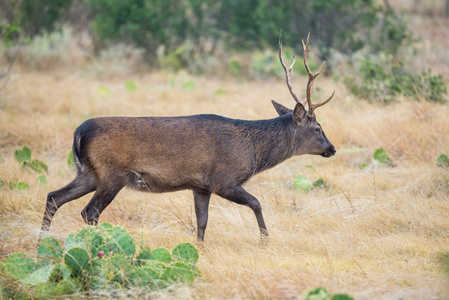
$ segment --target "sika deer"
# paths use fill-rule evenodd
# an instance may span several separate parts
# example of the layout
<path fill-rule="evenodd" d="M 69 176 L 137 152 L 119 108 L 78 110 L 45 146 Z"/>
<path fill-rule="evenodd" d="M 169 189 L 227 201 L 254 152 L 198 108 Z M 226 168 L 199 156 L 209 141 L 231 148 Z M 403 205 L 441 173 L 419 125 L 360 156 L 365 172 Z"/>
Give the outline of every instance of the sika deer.
<path fill-rule="evenodd" d="M 285 72 L 288 89 L 296 102 L 295 108 L 291 110 L 272 100 L 279 117 L 271 119 L 250 121 L 233 119 L 215 115 L 197 115 L 181 117 L 106 117 L 87 120 L 77 128 L 74 134 L 73 152 L 77 167 L 77 177 L 65 187 L 48 194 L 45 213 L 42 226 L 41 237 L 48 231 L 53 217 L 59 207 L 88 193 L 96 191 L 93 197 L 81 213 L 84 220 L 89 224 L 96 224 L 101 213 L 113 200 L 122 188 L 126 186 L 139 190 L 159 193 L 189 189 L 193 191 L 194 203 L 197 220 L 197 239 L 203 240 L 208 218 L 209 201 L 212 193 L 236 203 L 250 207 L 254 212 L 262 237 L 268 235 L 263 217 L 261 205 L 255 197 L 243 189 L 242 185 L 254 175 L 278 164 L 295 155 L 310 154 L 331 157 L 336 153 L 334 146 L 328 140 L 314 114 L 315 109 L 330 101 L 334 93 L 326 100 L 317 104 L 312 104 L 311 97 L 314 80 L 324 68 L 324 62 L 319 72 L 313 74 L 307 64 L 308 36 L 304 49 L 304 63 L 309 75 L 306 100 L 302 103 L 293 91 L 290 80 L 291 71 L 295 61 L 287 69 L 282 56 L 282 30 L 279 41 L 279 57 Z M 309 110 L 304 109 L 307 101 Z"/>

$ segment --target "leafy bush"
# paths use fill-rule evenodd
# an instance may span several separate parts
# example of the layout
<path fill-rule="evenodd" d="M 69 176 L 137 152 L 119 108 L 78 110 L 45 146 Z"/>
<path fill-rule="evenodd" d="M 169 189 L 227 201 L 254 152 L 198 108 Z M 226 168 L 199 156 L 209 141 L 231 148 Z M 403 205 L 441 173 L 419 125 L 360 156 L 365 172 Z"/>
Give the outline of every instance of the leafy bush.
<path fill-rule="evenodd" d="M 446 83 L 441 75 L 431 75 L 431 70 L 423 71 L 420 74 L 409 70 L 401 63 L 395 63 L 391 62 L 391 58 L 383 58 L 375 60 L 369 58 L 363 60 L 355 76 L 346 77 L 344 81 L 346 85 L 353 94 L 359 97 L 369 100 L 377 102 L 389 103 L 395 101 L 398 95 L 402 95 L 408 97 L 418 100 L 424 99 L 430 101 L 443 103 L 447 101 L 445 97 L 447 93 L 447 87 Z"/>
<path fill-rule="evenodd" d="M 343 1 L 331 0 L 300 1 L 250 0 L 212 2 L 204 0 L 158 0 L 154 1 L 146 0 L 129 1 L 113 0 L 87 0 L 88 5 L 93 17 L 93 28 L 103 45 L 112 42 L 130 42 L 146 51 L 151 57 L 158 56 L 160 64 L 178 69 L 195 62 L 197 59 L 204 60 L 203 54 L 212 53 L 217 49 L 217 45 L 221 42 L 229 48 L 238 50 L 273 48 L 278 42 L 280 27 L 284 28 L 284 39 L 290 42 L 296 53 L 302 51 L 301 38 L 312 32 L 319 52 L 319 60 L 328 59 L 332 48 L 348 55 L 366 46 L 373 50 L 396 54 L 401 46 L 411 41 L 411 34 L 402 18 L 390 10 L 385 9 L 374 0 L 349 0 Z"/>
<path fill-rule="evenodd" d="M 31 37 L 39 34 L 43 31 L 52 31 L 55 27 L 55 25 L 68 10 L 71 5 L 73 0 L 49 0 L 43 1 L 27 0 L 23 0 L 20 7 L 20 18 L 21 26 Z"/>
<path fill-rule="evenodd" d="M 152 290 L 164 288 L 178 282 L 191 283 L 202 274 L 195 265 L 198 259 L 198 250 L 189 243 L 183 243 L 176 246 L 171 254 L 166 248 L 158 248 L 152 251 L 148 246 L 141 245 L 140 252 L 136 255 L 135 243 L 129 233 L 121 227 L 112 225 L 108 223 L 102 223 L 96 228 L 92 227 L 86 228 L 76 233 L 72 233 L 67 237 L 64 248 L 55 238 L 45 237 L 39 245 L 36 261 L 21 253 L 14 253 L 7 258 L 4 263 L 0 263 L 0 286 L 4 296 L 15 298 L 31 296 L 35 298 L 45 298 L 72 294 L 80 292 L 93 294 L 98 291 L 109 292 L 126 289 L 139 288 L 145 290 Z"/>
<path fill-rule="evenodd" d="M 5 35 L 8 41 L 17 39 L 17 33 L 20 32 L 30 37 L 36 36 L 45 31 L 49 32 L 54 30 L 57 24 L 67 13 L 72 4 L 73 0 L 48 0 L 44 1 L 28 0 L 17 1 L 13 0 L 5 0 L 1 2 L 0 18 L 4 20 L 7 25 L 1 24 L 0 28 L 7 28 L 8 30 Z"/>

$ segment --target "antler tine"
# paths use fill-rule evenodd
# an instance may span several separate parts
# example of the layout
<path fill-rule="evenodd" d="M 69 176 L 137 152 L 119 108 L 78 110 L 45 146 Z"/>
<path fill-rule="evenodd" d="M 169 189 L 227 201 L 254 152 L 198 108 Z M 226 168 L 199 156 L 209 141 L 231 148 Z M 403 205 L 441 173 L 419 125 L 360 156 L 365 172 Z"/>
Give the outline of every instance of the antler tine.
<path fill-rule="evenodd" d="M 315 104 L 312 105 L 312 108 L 310 108 L 309 113 L 311 115 L 313 115 L 313 111 L 317 108 L 324 105 L 330 101 L 333 97 L 335 93 L 335 90 L 334 90 L 330 97 L 324 101 L 319 103 Z"/>
<path fill-rule="evenodd" d="M 312 116 L 315 109 L 325 104 L 330 101 L 333 97 L 335 93 L 335 90 L 329 98 L 324 101 L 317 104 L 312 104 L 311 99 L 311 95 L 313 91 L 313 84 L 315 79 L 323 70 L 325 65 L 325 61 L 323 62 L 319 71 L 313 74 L 309 67 L 307 61 L 307 55 L 310 33 L 309 33 L 307 37 L 307 41 L 305 44 L 303 40 L 302 41 L 304 51 L 303 58 L 305 67 L 307 71 L 309 78 L 307 85 L 307 89 L 306 92 L 307 98 L 306 98 L 309 108 L 309 115 Z"/>
<path fill-rule="evenodd" d="M 295 55 L 293 55 L 293 62 L 289 68 L 286 66 L 282 56 L 282 28 L 280 32 L 279 43 L 279 56 L 281 64 L 285 72 L 286 78 L 286 82 L 289 90 L 292 96 L 297 103 L 301 103 L 300 102 L 297 97 L 292 88 L 290 77 L 292 69 L 296 61 Z"/>

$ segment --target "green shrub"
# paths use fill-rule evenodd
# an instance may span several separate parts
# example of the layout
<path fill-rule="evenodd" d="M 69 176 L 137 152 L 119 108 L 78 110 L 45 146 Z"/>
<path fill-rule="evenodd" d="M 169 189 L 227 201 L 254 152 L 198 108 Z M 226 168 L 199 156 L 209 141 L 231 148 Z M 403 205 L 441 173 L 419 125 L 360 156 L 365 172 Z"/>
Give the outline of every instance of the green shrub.
<path fill-rule="evenodd" d="M 198 251 L 191 243 L 181 243 L 173 249 L 173 256 L 166 248 L 158 248 L 150 252 L 149 246 L 141 245 L 140 252 L 136 254 L 134 241 L 129 233 L 122 228 L 105 222 L 96 227 L 90 227 L 69 235 L 63 248 L 56 239 L 49 237 L 44 237 L 38 248 L 37 257 L 37 262 L 22 253 L 16 253 L 9 256 L 4 263 L 0 263 L 0 285 L 8 298 L 33 297 L 37 299 L 42 299 L 60 295 L 69 295 L 79 292 L 87 293 L 100 291 L 104 294 L 117 288 L 122 289 L 132 289 L 137 288 L 149 290 L 165 288 L 175 283 L 191 283 L 202 274 L 195 265 L 198 259 Z"/>
<path fill-rule="evenodd" d="M 99 38 L 101 47 L 113 42 L 132 43 L 139 48 L 143 48 L 150 57 L 158 57 L 159 65 L 176 69 L 185 67 L 204 59 L 204 54 L 213 53 L 219 43 L 229 49 L 243 50 L 254 49 L 270 49 L 277 48 L 280 27 L 284 28 L 284 38 L 298 54 L 302 52 L 301 38 L 311 31 L 320 60 L 329 59 L 332 48 L 340 52 L 350 54 L 365 47 L 375 52 L 384 51 L 390 54 L 396 54 L 399 48 L 412 41 L 411 34 L 401 16 L 384 8 L 374 0 L 349 0 L 343 1 L 331 0 L 300 1 L 250 0 L 237 0 L 214 2 L 203 0 L 140 0 L 132 1 L 110 0 L 88 0 L 87 3 L 93 19 L 92 27 Z M 231 62 L 229 66 L 231 72 L 236 72 L 235 63 Z M 256 63 L 255 70 L 264 68 L 260 63 Z"/>
<path fill-rule="evenodd" d="M 447 155 L 443 154 L 441 154 L 437 159 L 437 166 L 447 169 L 449 168 L 449 160 Z"/>
<path fill-rule="evenodd" d="M 443 103 L 447 101 L 446 97 L 447 91 L 447 85 L 441 75 L 431 75 L 431 70 L 423 71 L 420 73 L 407 69 L 404 64 L 391 62 L 391 58 L 385 57 L 377 60 L 369 58 L 362 60 L 358 71 L 352 76 L 346 77 L 344 81 L 349 90 L 356 96 L 372 101 L 377 102 L 389 103 L 395 101 L 399 95 L 405 96 L 417 100 L 424 99 L 428 101 Z"/>
<path fill-rule="evenodd" d="M 63 20 L 63 18 L 67 13 L 72 4 L 73 0 L 46 0 L 44 1 L 28 0 L 17 1 L 13 0 L 3 0 L 1 6 L 5 11 L 4 13 L 0 12 L 0 16 L 9 21 L 8 23 L 13 27 L 9 29 L 9 34 L 5 36 L 9 39 L 13 33 L 19 31 L 27 36 L 35 36 L 45 31 L 49 32 L 55 29 L 58 22 Z"/>
<path fill-rule="evenodd" d="M 376 149 L 373 156 L 374 160 L 378 162 L 383 164 L 387 164 L 390 160 L 388 153 L 384 148 L 380 148 Z"/>

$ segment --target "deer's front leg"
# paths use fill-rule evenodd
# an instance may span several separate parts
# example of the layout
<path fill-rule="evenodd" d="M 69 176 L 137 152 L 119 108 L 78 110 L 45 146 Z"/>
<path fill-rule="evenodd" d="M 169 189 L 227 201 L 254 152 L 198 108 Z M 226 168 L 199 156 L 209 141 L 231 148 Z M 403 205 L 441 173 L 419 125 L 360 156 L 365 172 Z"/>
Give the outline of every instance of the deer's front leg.
<path fill-rule="evenodd" d="M 211 194 L 207 192 L 195 191 L 192 193 L 194 194 L 194 198 L 195 210 L 197 221 L 197 237 L 198 241 L 204 241 L 204 235 L 207 224 L 208 218 L 208 210 Z"/>
<path fill-rule="evenodd" d="M 220 191 L 218 195 L 238 204 L 243 205 L 250 207 L 253 211 L 256 217 L 257 222 L 261 233 L 262 240 L 264 241 L 268 238 L 268 233 L 263 217 L 262 212 L 262 208 L 260 202 L 253 196 L 246 191 L 240 186 L 234 186 L 224 191 Z"/>

